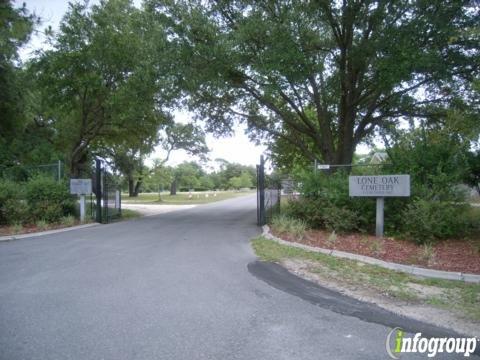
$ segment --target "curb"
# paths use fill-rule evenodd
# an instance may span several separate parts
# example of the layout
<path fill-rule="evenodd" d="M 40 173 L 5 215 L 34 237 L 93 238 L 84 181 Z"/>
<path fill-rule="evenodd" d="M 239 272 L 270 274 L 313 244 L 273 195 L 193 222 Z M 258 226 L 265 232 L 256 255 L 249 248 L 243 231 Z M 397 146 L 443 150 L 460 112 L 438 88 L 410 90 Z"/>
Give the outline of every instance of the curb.
<path fill-rule="evenodd" d="M 294 242 L 286 241 L 277 237 L 270 233 L 270 229 L 268 225 L 264 225 L 262 228 L 262 235 L 267 238 L 283 245 L 294 247 L 309 251 L 362 262 L 372 265 L 380 266 L 380 267 L 413 275 L 429 278 L 434 278 L 448 280 L 454 280 L 480 284 L 480 275 L 465 273 L 429 269 L 408 265 L 389 262 L 382 260 L 366 256 L 340 251 L 314 247 Z"/>
<path fill-rule="evenodd" d="M 5 241 L 10 241 L 22 239 L 47 235 L 65 232 L 75 230 L 92 227 L 94 226 L 101 225 L 98 223 L 89 223 L 91 224 L 86 224 L 80 225 L 64 228 L 58 229 L 39 232 L 22 234 L 14 235 L 1 236 L 0 238 L 0 242 Z"/>

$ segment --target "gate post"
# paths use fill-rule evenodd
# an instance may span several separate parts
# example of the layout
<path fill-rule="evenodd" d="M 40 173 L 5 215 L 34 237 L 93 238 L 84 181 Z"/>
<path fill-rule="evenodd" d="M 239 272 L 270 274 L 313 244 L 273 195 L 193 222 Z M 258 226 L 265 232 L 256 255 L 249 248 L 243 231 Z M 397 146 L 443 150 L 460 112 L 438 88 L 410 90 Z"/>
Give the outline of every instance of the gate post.
<path fill-rule="evenodd" d="M 99 159 L 95 159 L 96 168 L 95 172 L 96 198 L 96 222 L 101 223 L 102 223 L 102 216 L 101 199 L 102 197 L 101 192 L 101 160 Z"/>
<path fill-rule="evenodd" d="M 256 196 L 257 204 L 257 225 L 260 225 L 260 211 L 259 194 L 259 165 L 256 165 L 256 179 L 257 197 Z"/>
<path fill-rule="evenodd" d="M 265 187 L 264 164 L 264 158 L 262 154 L 260 158 L 260 163 L 258 173 L 259 203 L 258 202 L 259 208 L 259 225 L 261 226 L 265 225 L 266 221 L 265 206 Z"/>

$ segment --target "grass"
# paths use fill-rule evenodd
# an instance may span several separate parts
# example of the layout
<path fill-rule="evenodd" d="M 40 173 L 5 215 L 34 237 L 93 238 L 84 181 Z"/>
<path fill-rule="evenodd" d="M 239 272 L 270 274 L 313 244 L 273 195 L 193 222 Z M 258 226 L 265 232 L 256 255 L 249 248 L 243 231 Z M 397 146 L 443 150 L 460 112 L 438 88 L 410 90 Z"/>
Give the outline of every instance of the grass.
<path fill-rule="evenodd" d="M 137 218 L 142 216 L 143 215 L 139 212 L 134 210 L 128 209 L 122 209 L 121 212 L 121 219 L 119 220 L 128 220 Z"/>
<path fill-rule="evenodd" d="M 49 225 L 47 221 L 43 220 L 38 220 L 35 225 L 41 231 L 47 230 L 49 227 Z"/>
<path fill-rule="evenodd" d="M 283 214 L 277 214 L 273 216 L 271 223 L 272 228 L 281 233 L 286 232 L 292 235 L 297 239 L 301 240 L 306 232 L 307 226 L 305 221 L 287 216 Z"/>
<path fill-rule="evenodd" d="M 14 225 L 13 223 L 12 230 L 13 234 L 18 234 L 22 232 L 23 230 L 23 225 L 20 223 L 15 223 Z"/>
<path fill-rule="evenodd" d="M 60 219 L 60 223 L 64 226 L 70 227 L 75 225 L 75 217 L 70 215 L 68 216 L 63 217 Z"/>
<path fill-rule="evenodd" d="M 257 255 L 264 261 L 279 262 L 289 259 L 307 260 L 312 273 L 317 273 L 328 279 L 348 285 L 363 286 L 381 294 L 386 294 L 397 299 L 429 304 L 433 306 L 445 309 L 452 309 L 473 320 L 480 321 L 480 284 L 475 284 L 437 279 L 423 279 L 406 274 L 346 259 L 342 259 L 293 247 L 282 245 L 261 236 L 252 240 L 252 245 Z M 433 287 L 435 291 L 430 293 L 418 291 L 416 285 L 429 289 Z"/>
<path fill-rule="evenodd" d="M 126 194 L 122 194 L 122 202 L 126 203 L 143 204 L 187 205 L 192 204 L 202 204 L 215 202 L 241 196 L 252 193 L 254 191 L 221 191 L 215 192 L 212 191 L 208 192 L 193 192 L 191 198 L 189 197 L 189 193 L 182 192 L 175 195 L 171 195 L 166 192 L 161 194 L 161 199 L 159 199 L 158 193 L 142 193 L 137 197 L 130 197 Z"/>

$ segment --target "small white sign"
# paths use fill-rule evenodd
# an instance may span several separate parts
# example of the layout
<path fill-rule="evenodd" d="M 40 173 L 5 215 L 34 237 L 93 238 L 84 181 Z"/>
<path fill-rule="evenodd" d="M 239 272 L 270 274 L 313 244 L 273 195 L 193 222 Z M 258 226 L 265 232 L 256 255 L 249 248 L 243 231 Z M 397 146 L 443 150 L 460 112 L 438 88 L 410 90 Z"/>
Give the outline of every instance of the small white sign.
<path fill-rule="evenodd" d="M 90 179 L 70 179 L 70 192 L 71 194 L 84 195 L 88 195 L 92 193 L 92 180 Z"/>
<path fill-rule="evenodd" d="M 318 164 L 317 167 L 317 169 L 322 170 L 328 170 L 330 169 L 330 165 L 328 164 Z"/>
<path fill-rule="evenodd" d="M 381 175 L 377 176 L 349 176 L 349 195 L 352 197 L 406 197 L 410 196 L 410 175 Z"/>

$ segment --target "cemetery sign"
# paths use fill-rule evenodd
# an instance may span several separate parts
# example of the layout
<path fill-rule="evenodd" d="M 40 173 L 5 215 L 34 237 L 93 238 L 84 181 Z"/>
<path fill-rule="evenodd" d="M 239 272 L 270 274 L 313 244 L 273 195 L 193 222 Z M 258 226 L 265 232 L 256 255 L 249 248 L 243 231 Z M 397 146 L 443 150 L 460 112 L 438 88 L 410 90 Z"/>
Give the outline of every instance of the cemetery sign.
<path fill-rule="evenodd" d="M 374 176 L 349 176 L 349 195 L 352 197 L 376 197 L 376 236 L 383 237 L 384 221 L 384 197 L 410 197 L 410 175 L 376 175 Z"/>
<path fill-rule="evenodd" d="M 353 197 L 406 197 L 410 196 L 410 175 L 380 175 L 376 176 L 349 176 L 349 195 Z"/>

